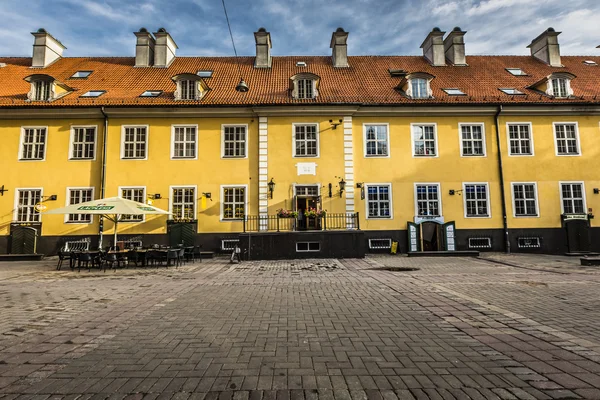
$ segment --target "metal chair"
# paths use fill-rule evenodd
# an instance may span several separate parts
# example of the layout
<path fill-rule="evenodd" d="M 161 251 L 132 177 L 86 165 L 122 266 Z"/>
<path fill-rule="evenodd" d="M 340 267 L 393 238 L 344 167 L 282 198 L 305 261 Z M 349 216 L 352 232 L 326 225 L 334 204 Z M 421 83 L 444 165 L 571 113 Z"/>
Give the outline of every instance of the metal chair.
<path fill-rule="evenodd" d="M 69 261 L 70 262 L 71 261 L 72 253 L 61 250 L 59 250 L 58 255 L 59 258 L 56 270 L 61 270 L 62 265 L 65 260 Z"/>
<path fill-rule="evenodd" d="M 193 256 L 194 260 L 199 260 L 201 264 L 202 260 L 201 249 L 201 245 L 197 245 L 196 247 L 195 245 L 193 252 Z"/>
<path fill-rule="evenodd" d="M 180 250 L 178 249 L 170 249 L 167 251 L 166 258 L 166 265 L 167 269 L 170 263 L 170 260 L 174 260 L 175 265 L 177 266 L 179 262 L 179 254 Z"/>
<path fill-rule="evenodd" d="M 194 260 L 194 246 L 184 247 L 184 261 L 186 262 L 190 261 L 193 262 Z"/>

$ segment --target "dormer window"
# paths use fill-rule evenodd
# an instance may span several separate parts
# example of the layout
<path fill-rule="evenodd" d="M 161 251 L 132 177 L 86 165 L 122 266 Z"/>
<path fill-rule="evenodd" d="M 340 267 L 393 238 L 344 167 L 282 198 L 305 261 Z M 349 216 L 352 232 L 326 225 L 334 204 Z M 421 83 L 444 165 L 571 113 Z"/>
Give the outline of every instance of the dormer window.
<path fill-rule="evenodd" d="M 435 77 L 426 73 L 419 72 L 417 73 L 413 73 L 406 75 L 406 77 L 401 80 L 399 87 L 408 97 L 415 99 L 428 99 L 433 97 L 430 85 L 430 81 Z"/>
<path fill-rule="evenodd" d="M 183 80 L 178 83 L 179 86 L 180 100 L 195 100 L 197 96 L 196 89 L 196 82 L 192 80 Z"/>
<path fill-rule="evenodd" d="M 177 89 L 175 92 L 175 100 L 200 100 L 209 89 L 208 85 L 204 81 L 198 74 L 191 74 L 182 74 L 172 77 L 172 80 L 176 83 Z"/>
<path fill-rule="evenodd" d="M 560 98 L 569 96 L 569 80 L 565 78 L 561 77 L 557 77 L 550 80 L 549 90 L 554 97 L 558 97 Z"/>
<path fill-rule="evenodd" d="M 428 92 L 428 83 L 426 79 L 420 78 L 413 78 L 415 79 L 411 79 L 411 83 L 412 95 L 413 98 L 425 98 L 429 97 Z"/>
<path fill-rule="evenodd" d="M 293 98 L 298 99 L 315 99 L 318 95 L 318 87 L 320 79 L 317 75 L 312 74 L 308 73 L 303 73 L 292 76 L 290 80 L 290 88 Z"/>
<path fill-rule="evenodd" d="M 298 81 L 298 98 L 301 99 L 309 99 L 314 98 L 313 91 L 314 84 L 314 80 L 310 79 L 302 79 Z"/>
<path fill-rule="evenodd" d="M 33 83 L 32 82 L 34 94 L 32 100 L 37 101 L 47 101 L 51 100 L 51 96 L 52 92 L 51 88 L 52 86 L 52 82 L 48 81 L 41 80 Z"/>
<path fill-rule="evenodd" d="M 51 76 L 43 74 L 34 74 L 23 79 L 31 84 L 31 88 L 27 95 L 28 100 L 33 101 L 51 101 L 61 97 L 69 93 L 72 89 L 56 80 Z"/>
<path fill-rule="evenodd" d="M 567 72 L 556 72 L 531 85 L 529 88 L 539 91 L 555 98 L 568 98 L 574 94 L 571 88 L 571 80 L 575 78 L 575 75 Z"/>

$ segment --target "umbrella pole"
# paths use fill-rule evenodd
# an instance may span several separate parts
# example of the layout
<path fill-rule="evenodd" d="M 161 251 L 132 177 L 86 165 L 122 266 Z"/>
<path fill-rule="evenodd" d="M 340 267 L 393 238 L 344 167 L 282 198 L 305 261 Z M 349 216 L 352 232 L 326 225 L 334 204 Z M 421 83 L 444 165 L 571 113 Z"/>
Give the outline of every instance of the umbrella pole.
<path fill-rule="evenodd" d="M 116 251 L 117 245 L 117 235 L 118 219 L 118 215 L 115 215 L 114 226 L 114 247 Z"/>

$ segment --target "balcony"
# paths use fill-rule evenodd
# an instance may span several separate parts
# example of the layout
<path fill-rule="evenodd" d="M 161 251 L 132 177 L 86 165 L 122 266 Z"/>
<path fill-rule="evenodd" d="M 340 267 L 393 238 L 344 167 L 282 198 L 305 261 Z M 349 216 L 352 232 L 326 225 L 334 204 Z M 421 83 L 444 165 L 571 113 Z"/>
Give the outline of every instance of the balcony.
<path fill-rule="evenodd" d="M 359 213 L 355 213 L 328 213 L 324 216 L 318 217 L 306 217 L 301 219 L 295 218 L 281 217 L 277 215 L 245 215 L 243 222 L 243 233 L 254 232 L 287 232 L 310 231 L 349 230 L 360 230 Z"/>

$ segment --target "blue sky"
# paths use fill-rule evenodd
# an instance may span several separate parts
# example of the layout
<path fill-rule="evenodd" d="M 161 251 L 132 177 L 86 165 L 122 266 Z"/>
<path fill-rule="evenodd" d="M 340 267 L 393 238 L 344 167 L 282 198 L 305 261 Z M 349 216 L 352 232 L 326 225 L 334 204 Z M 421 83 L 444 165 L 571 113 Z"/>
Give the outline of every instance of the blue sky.
<path fill-rule="evenodd" d="M 273 55 L 329 55 L 330 34 L 340 25 L 350 32 L 348 43 L 349 55 L 421 54 L 420 44 L 432 27 L 438 26 L 447 32 L 457 25 L 466 31 L 466 49 L 468 54 L 528 54 L 527 46 L 534 37 L 550 26 L 563 33 L 559 36 L 562 54 L 579 55 L 600 55 L 600 31 L 597 24 L 600 19 L 600 1 L 596 0 L 288 0 L 225 0 L 239 55 L 254 55 L 253 32 L 263 25 L 272 34 Z M 179 46 L 178 55 L 232 55 L 232 49 L 220 0 L 0 0 L 0 15 L 4 16 L 0 29 L 0 56 L 31 56 L 33 39 L 30 32 L 43 27 L 68 47 L 64 56 L 134 56 L 135 38 L 132 32 L 143 26 L 153 32 L 165 26 Z"/>

